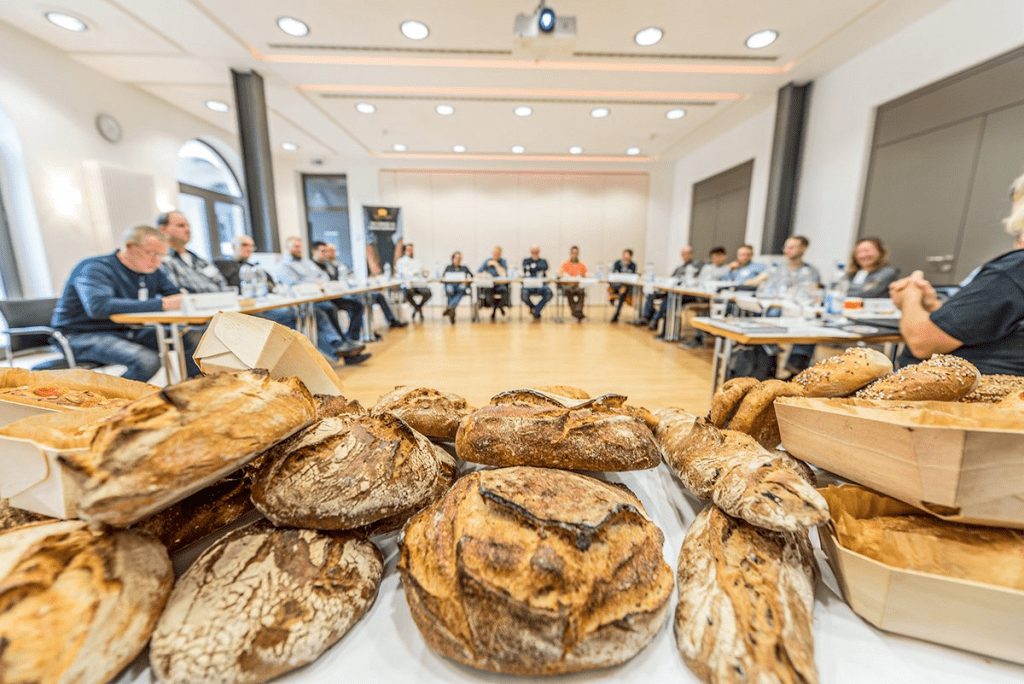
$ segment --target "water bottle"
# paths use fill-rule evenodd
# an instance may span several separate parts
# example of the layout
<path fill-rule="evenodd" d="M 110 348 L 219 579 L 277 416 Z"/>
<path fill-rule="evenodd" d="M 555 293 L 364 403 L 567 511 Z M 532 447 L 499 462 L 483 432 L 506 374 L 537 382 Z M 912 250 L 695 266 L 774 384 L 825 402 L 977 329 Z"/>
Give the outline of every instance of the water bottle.
<path fill-rule="evenodd" d="M 385 280 L 390 280 L 392 272 L 391 263 L 385 263 L 383 267 L 383 273 Z"/>
<path fill-rule="evenodd" d="M 260 268 L 254 268 L 254 283 L 253 287 L 254 295 L 258 298 L 265 298 L 269 293 L 269 287 L 268 278 L 266 272 Z"/>
<path fill-rule="evenodd" d="M 689 287 L 693 287 L 696 283 L 697 277 L 697 270 L 695 266 L 691 264 L 687 264 L 684 270 L 685 274 L 685 285 Z"/>
<path fill-rule="evenodd" d="M 824 307 L 827 314 L 834 315 L 841 315 L 843 312 L 844 301 L 849 287 L 849 281 L 846 276 L 843 264 L 838 264 L 834 272 L 832 280 L 825 295 L 824 302 Z"/>
<path fill-rule="evenodd" d="M 241 297 L 246 298 L 252 298 L 254 295 L 253 270 L 251 266 L 247 264 L 241 264 L 239 272 L 239 289 Z"/>
<path fill-rule="evenodd" d="M 780 271 L 777 264 L 772 264 L 764 281 L 759 284 L 755 293 L 755 297 L 769 299 L 777 296 L 780 277 Z"/>

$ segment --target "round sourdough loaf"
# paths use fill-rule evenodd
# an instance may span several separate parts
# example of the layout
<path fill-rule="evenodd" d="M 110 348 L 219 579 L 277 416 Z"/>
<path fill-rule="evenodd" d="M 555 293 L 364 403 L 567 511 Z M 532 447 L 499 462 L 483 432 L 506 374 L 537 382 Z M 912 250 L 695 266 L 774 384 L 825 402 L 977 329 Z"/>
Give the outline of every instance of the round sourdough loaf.
<path fill-rule="evenodd" d="M 791 381 L 803 387 L 807 397 L 842 397 L 851 395 L 857 390 L 893 371 L 892 361 L 884 354 L 868 347 L 854 347 L 846 350 L 842 353 L 825 359 L 796 375 Z"/>
<path fill-rule="evenodd" d="M 153 538 L 128 531 L 98 532 L 88 529 L 83 521 L 61 521 L 29 525 L 0 535 L 0 681 L 50 683 L 109 682 L 143 650 L 171 591 L 174 573 L 165 548 Z"/>
<path fill-rule="evenodd" d="M 373 408 L 373 413 L 390 412 L 398 416 L 411 427 L 429 438 L 441 441 L 454 441 L 460 420 L 474 410 L 467 405 L 466 400 L 457 395 L 428 388 L 398 387 L 381 397 Z"/>
<path fill-rule="evenodd" d="M 514 467 L 474 472 L 463 477 L 440 501 L 411 518 L 403 532 L 398 567 L 413 619 L 431 649 L 454 660 L 487 671 L 528 676 L 550 675 L 613 666 L 630 659 L 652 639 L 666 619 L 673 584 L 672 571 L 662 557 L 663 534 L 652 522 L 637 499 L 627 489 L 575 473 L 551 469 Z"/>
<path fill-rule="evenodd" d="M 275 528 L 265 520 L 232 532 L 203 553 L 178 581 L 152 637 L 149 663 L 162 684 L 259 684 L 313 661 L 349 631 L 375 601 L 383 572 L 382 553 L 369 541 L 349 535 L 327 534 L 311 530 Z"/>
<path fill-rule="evenodd" d="M 972 392 L 978 384 L 981 376 L 977 368 L 969 362 L 957 356 L 936 354 L 929 359 L 903 368 L 872 383 L 857 392 L 854 396 L 858 398 L 878 400 L 923 401 L 956 401 Z"/>

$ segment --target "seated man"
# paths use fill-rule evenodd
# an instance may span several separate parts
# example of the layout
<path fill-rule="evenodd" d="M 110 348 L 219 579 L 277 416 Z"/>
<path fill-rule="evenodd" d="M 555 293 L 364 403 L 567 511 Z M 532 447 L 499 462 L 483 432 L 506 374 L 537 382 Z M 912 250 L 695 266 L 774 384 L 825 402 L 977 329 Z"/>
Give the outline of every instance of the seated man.
<path fill-rule="evenodd" d="M 505 284 L 498 284 L 487 288 L 482 287 L 478 289 L 480 299 L 476 302 L 477 311 L 482 307 L 493 307 L 491 319 L 495 320 L 496 315 L 499 311 L 505 316 L 505 309 L 508 305 L 509 286 Z M 506 261 L 502 257 L 502 248 L 496 246 L 492 252 L 492 256 L 482 264 L 477 273 L 487 273 L 496 278 L 503 278 L 507 276 L 508 270 Z"/>
<path fill-rule="evenodd" d="M 333 244 L 314 241 L 313 261 L 327 276 L 330 281 L 348 281 L 352 273 L 346 264 L 337 262 L 337 251 Z M 346 311 L 349 315 L 349 339 L 358 341 L 362 326 L 362 319 L 365 308 L 358 297 L 344 296 L 330 300 L 335 306 Z M 405 327 L 407 323 L 398 321 L 386 299 L 379 290 L 368 294 L 370 305 L 377 304 L 390 328 L 398 328 Z M 353 307 L 350 302 L 354 302 L 357 306 Z M 379 339 L 379 335 L 374 336 Z"/>
<path fill-rule="evenodd" d="M 544 307 L 554 296 L 549 286 L 542 283 L 540 287 L 523 287 L 521 293 L 522 301 L 532 309 L 533 320 L 540 320 L 541 312 Z M 540 256 L 540 247 L 535 245 L 530 248 L 530 256 L 523 259 L 523 278 L 543 278 L 547 276 L 548 262 Z M 539 302 L 533 304 L 532 297 L 540 296 Z"/>
<path fill-rule="evenodd" d="M 155 329 L 150 326 L 135 328 L 111 322 L 109 318 L 112 314 L 180 310 L 182 296 L 177 287 L 158 268 L 168 249 L 167 238 L 159 231 L 149 226 L 140 226 L 124 232 L 123 247 L 108 255 L 87 258 L 78 263 L 71 273 L 53 314 L 51 326 L 66 335 L 76 359 L 107 365 L 117 364 L 126 366 L 125 378 L 138 381 L 149 381 L 161 368 Z M 202 374 L 192 357 L 203 330 L 193 330 L 184 336 L 186 373 L 190 377 Z"/>
<path fill-rule="evenodd" d="M 579 284 L 571 283 L 562 286 L 565 295 L 572 315 L 580 322 L 584 319 L 585 291 Z M 566 276 L 576 278 L 586 277 L 587 273 L 586 265 L 579 260 L 579 250 L 578 246 L 571 246 L 570 251 L 570 257 L 560 266 L 559 277 Z"/>
<path fill-rule="evenodd" d="M 665 316 L 667 293 L 663 290 L 656 290 L 646 296 L 641 318 L 635 325 L 646 325 L 652 330 L 657 329 L 659 323 Z M 693 246 L 687 245 L 681 249 L 682 264 L 675 269 L 671 275 L 677 284 L 681 283 L 686 276 L 689 268 L 695 274 L 699 271 L 701 264 L 693 260 Z M 685 304 L 698 300 L 689 296 L 683 296 L 681 302 Z M 662 301 L 661 306 L 655 309 L 657 299 Z"/>
<path fill-rule="evenodd" d="M 743 285 L 763 272 L 767 270 L 767 264 L 757 263 L 752 261 L 754 251 L 752 245 L 744 244 L 739 247 L 736 254 L 737 258 L 730 265 L 730 270 L 727 279 L 732 281 L 738 284 Z"/>
<path fill-rule="evenodd" d="M 623 305 L 627 297 L 631 297 L 631 293 L 633 286 L 619 283 L 614 283 L 609 286 L 609 294 L 612 302 L 617 298 L 617 304 L 615 312 L 611 319 L 612 324 L 617 322 Z M 633 253 L 633 249 L 625 249 L 622 254 L 622 258 L 614 263 L 612 273 L 636 273 L 636 263 L 632 261 Z"/>
<path fill-rule="evenodd" d="M 414 244 L 406 242 L 404 246 L 404 254 L 396 261 L 396 276 L 406 281 L 423 277 L 426 272 L 421 263 L 414 255 Z M 432 293 L 429 287 L 414 287 L 403 285 L 403 290 L 405 298 L 414 308 L 411 318 L 414 319 L 418 313 L 421 322 L 425 321 L 422 306 L 431 298 Z"/>
<path fill-rule="evenodd" d="M 728 253 L 724 247 L 716 246 L 709 251 L 710 262 L 702 266 L 698 275 L 699 285 L 703 288 L 712 282 L 728 280 L 730 272 L 730 268 L 728 262 Z M 693 349 L 703 347 L 705 340 L 704 333 L 697 331 L 692 341 L 681 343 L 682 348 Z M 665 336 L 663 332 L 659 337 Z"/>
<path fill-rule="evenodd" d="M 456 310 L 463 296 L 471 290 L 471 283 L 473 275 L 469 268 L 463 265 L 461 252 L 455 251 L 451 257 L 451 262 L 444 270 L 442 277 L 455 280 L 455 274 L 460 274 L 463 279 L 462 282 L 445 282 L 445 290 L 447 301 L 447 305 L 443 315 L 447 316 L 454 326 L 456 315 Z"/>

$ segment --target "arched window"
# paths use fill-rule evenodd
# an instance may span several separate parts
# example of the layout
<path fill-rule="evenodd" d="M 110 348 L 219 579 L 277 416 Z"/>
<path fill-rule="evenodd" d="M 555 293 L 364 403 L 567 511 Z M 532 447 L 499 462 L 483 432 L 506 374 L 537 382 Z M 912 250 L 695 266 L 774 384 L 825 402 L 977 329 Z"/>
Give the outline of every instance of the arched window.
<path fill-rule="evenodd" d="M 177 169 L 177 179 L 179 183 L 179 197 L 177 209 L 188 219 L 192 230 L 192 238 L 188 248 L 207 259 L 232 256 L 231 240 L 235 236 L 248 233 L 243 190 L 227 162 L 210 145 L 198 140 L 191 140 L 183 145 L 179 153 Z"/>

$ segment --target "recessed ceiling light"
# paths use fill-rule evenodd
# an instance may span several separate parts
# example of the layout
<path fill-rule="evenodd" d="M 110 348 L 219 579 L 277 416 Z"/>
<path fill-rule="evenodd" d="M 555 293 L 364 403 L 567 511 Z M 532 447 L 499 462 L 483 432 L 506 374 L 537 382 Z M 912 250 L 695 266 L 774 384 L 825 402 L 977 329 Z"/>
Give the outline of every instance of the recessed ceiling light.
<path fill-rule="evenodd" d="M 205 106 L 212 111 L 221 113 L 229 111 L 229 105 L 223 102 L 215 100 L 209 100 L 205 102 Z"/>
<path fill-rule="evenodd" d="M 775 30 L 766 29 L 755 33 L 748 37 L 746 41 L 746 47 L 753 49 L 758 49 L 763 48 L 773 43 L 778 38 L 778 34 Z"/>
<path fill-rule="evenodd" d="M 605 107 L 597 107 L 591 110 L 590 115 L 594 118 L 602 118 L 607 117 L 610 113 L 609 109 Z"/>
<path fill-rule="evenodd" d="M 525 147 L 521 145 L 514 145 L 511 149 L 512 152 L 516 154 L 521 154 L 525 152 Z"/>
<path fill-rule="evenodd" d="M 371 114 L 376 111 L 376 107 L 369 103 L 360 102 L 355 105 L 355 109 L 359 112 L 365 114 Z"/>
<path fill-rule="evenodd" d="M 284 16 L 277 19 L 277 24 L 280 29 L 287 34 L 296 37 L 302 37 L 309 34 L 309 29 L 308 25 L 298 19 L 288 16 Z"/>
<path fill-rule="evenodd" d="M 421 40 L 426 38 L 429 34 L 429 29 L 424 23 L 413 20 L 404 21 L 400 26 L 401 32 L 408 38 L 414 40 Z"/>
<path fill-rule="evenodd" d="M 84 21 L 74 16 L 60 12 L 48 12 L 43 16 L 53 24 L 63 29 L 75 32 L 82 32 L 87 30 L 88 26 Z"/>
<path fill-rule="evenodd" d="M 641 151 L 639 147 L 629 147 L 626 151 L 627 156 L 628 155 L 633 156 L 639 155 Z"/>
<path fill-rule="evenodd" d="M 407 150 L 407 146 L 404 144 L 400 143 L 396 143 L 392 145 L 393 149 L 393 150 L 399 152 L 403 152 Z"/>
<path fill-rule="evenodd" d="M 515 107 L 514 111 L 515 115 L 523 117 L 531 115 L 533 112 L 532 108 L 528 106 L 523 105 Z"/>
<path fill-rule="evenodd" d="M 435 109 L 438 114 L 443 115 L 450 115 L 454 113 L 455 109 L 453 106 L 445 104 L 437 105 Z"/>
<path fill-rule="evenodd" d="M 453 146 L 453 151 L 457 153 L 462 153 L 466 152 L 466 148 L 467 149 L 465 145 L 458 144 Z"/>
<path fill-rule="evenodd" d="M 583 150 L 583 147 L 579 146 L 572 146 L 568 149 L 569 153 L 575 155 L 582 154 Z"/>
<path fill-rule="evenodd" d="M 687 114 L 685 109 L 676 108 L 678 109 L 671 109 L 666 112 L 665 117 L 670 120 L 675 120 L 683 118 Z"/>
<path fill-rule="evenodd" d="M 290 142 L 285 142 L 281 144 L 282 148 L 287 151 L 296 151 L 300 148 L 297 144 Z"/>
<path fill-rule="evenodd" d="M 659 42 L 662 38 L 664 34 L 661 28 L 654 27 L 650 27 L 639 30 L 635 35 L 634 40 L 639 46 L 650 46 Z"/>

